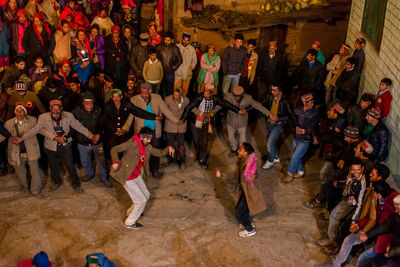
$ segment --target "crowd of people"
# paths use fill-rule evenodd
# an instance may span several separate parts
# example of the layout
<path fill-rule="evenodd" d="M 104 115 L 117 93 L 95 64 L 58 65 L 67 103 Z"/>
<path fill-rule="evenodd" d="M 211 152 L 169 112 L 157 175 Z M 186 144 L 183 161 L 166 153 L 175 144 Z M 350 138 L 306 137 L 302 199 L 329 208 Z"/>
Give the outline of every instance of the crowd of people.
<path fill-rule="evenodd" d="M 265 52 L 258 55 L 256 39 L 245 40 L 242 34 L 238 32 L 220 57 L 210 39 L 206 50 L 186 32 L 176 39 L 171 32 L 162 32 L 158 24 L 151 22 L 145 32 L 140 32 L 134 1 L 115 1 L 111 11 L 106 1 L 91 1 L 90 12 L 81 5 L 84 1 L 28 0 L 0 1 L 0 114 L 1 118 L 0 131 L 1 145 L 0 162 L 3 175 L 14 170 L 23 190 L 41 198 L 48 168 L 52 182 L 49 191 L 57 190 L 63 183 L 62 175 L 67 171 L 76 192 L 83 193 L 81 182 L 87 182 L 98 176 L 106 188 L 113 187 L 110 176 L 122 184 L 134 203 L 127 213 L 125 228 L 136 229 L 143 227 L 138 221 L 150 196 L 144 179 L 151 174 L 155 178 L 161 178 L 160 157 L 169 154 L 169 161 L 185 171 L 187 160 L 185 141 L 193 142 L 199 167 L 208 168 L 208 141 L 217 117 L 226 127 L 230 148 L 229 157 L 238 157 L 237 180 L 237 218 L 244 229 L 239 233 L 243 238 L 257 233 L 251 216 L 266 209 L 265 203 L 250 203 L 258 193 L 250 187 L 255 181 L 257 160 L 246 134 L 250 114 L 265 117 L 267 157 L 262 167 L 265 171 L 280 162 L 277 142 L 284 129 L 293 133 L 293 152 L 282 182 L 287 183 L 307 175 L 302 163 L 320 147 L 320 156 L 325 162 L 320 172 L 321 184 L 318 194 L 304 205 L 309 208 L 324 208 L 320 218 L 329 220 L 328 237 L 317 241 L 327 254 L 336 255 L 333 266 L 339 266 L 348 259 L 353 247 L 369 239 L 359 259 L 358 266 L 366 266 L 374 260 L 386 260 L 398 256 L 400 238 L 395 226 L 399 219 L 400 210 L 398 193 L 385 182 L 391 172 L 384 163 L 388 155 L 390 134 L 385 122 L 390 110 L 392 80 L 383 78 L 375 95 L 363 93 L 359 86 L 365 58 L 364 47 L 367 43 L 362 37 L 356 40 L 353 53 L 350 45 L 344 43 L 332 58 L 324 57 L 319 40 L 314 42 L 290 77 L 284 62 L 284 55 L 279 53 L 277 41 L 270 41 Z M 87 174 L 80 178 L 75 165 L 81 165 Z M 258 88 L 267 89 L 260 96 Z M 377 245 L 371 248 L 374 237 Z"/>

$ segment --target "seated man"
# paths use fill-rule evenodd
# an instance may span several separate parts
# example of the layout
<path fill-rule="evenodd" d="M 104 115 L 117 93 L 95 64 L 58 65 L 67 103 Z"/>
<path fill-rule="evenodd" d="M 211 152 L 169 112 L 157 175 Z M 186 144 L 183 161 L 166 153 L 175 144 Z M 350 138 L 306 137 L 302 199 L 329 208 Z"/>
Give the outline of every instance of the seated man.
<path fill-rule="evenodd" d="M 355 159 L 352 163 L 348 174 L 346 179 L 346 183 L 342 195 L 342 199 L 336 207 L 332 211 L 330 215 L 328 229 L 328 237 L 317 241 L 317 245 L 324 247 L 331 246 L 335 246 L 336 239 L 340 225 L 341 221 L 345 218 L 349 216 L 358 216 L 363 200 L 364 193 L 366 188 L 366 184 L 364 172 L 364 166 L 363 162 L 359 159 Z"/>
<path fill-rule="evenodd" d="M 387 157 L 389 152 L 388 147 L 390 132 L 386 126 L 381 120 L 381 112 L 379 108 L 375 107 L 368 110 L 366 117 L 368 124 L 364 131 L 364 138 L 371 144 L 374 149 L 373 154 L 372 152 L 371 158 L 374 162 L 379 163 L 385 161 Z"/>

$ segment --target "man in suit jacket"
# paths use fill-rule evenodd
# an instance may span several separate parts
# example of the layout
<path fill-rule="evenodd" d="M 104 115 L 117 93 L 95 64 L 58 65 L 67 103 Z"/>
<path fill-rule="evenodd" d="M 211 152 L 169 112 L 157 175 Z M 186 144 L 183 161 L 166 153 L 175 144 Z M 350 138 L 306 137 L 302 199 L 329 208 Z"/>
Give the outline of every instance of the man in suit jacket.
<path fill-rule="evenodd" d="M 266 85 L 267 89 L 267 92 L 270 92 L 272 84 L 276 84 L 281 82 L 282 70 L 282 57 L 277 51 L 277 41 L 270 41 L 268 44 L 268 50 L 263 56 L 261 60 L 261 64 L 259 76 L 262 83 Z"/>
<path fill-rule="evenodd" d="M 91 140 L 95 145 L 100 137 L 98 136 L 94 136 L 91 132 L 75 119 L 72 113 L 64 111 L 62 111 L 62 102 L 57 99 L 50 101 L 50 111 L 39 116 L 37 125 L 24 134 L 21 138 L 17 138 L 17 142 L 25 141 L 39 133 L 45 136 L 44 147 L 50 165 L 51 175 L 54 184 L 50 189 L 52 192 L 62 185 L 63 181 L 60 177 L 60 170 L 61 162 L 65 164 L 72 181 L 72 185 L 77 193 L 82 193 L 81 182 L 76 172 L 73 162 L 71 128 L 82 134 Z"/>
<path fill-rule="evenodd" d="M 28 185 L 26 163 L 28 163 L 31 176 L 31 193 L 38 197 L 43 197 L 40 193 L 42 186 L 42 178 L 39 171 L 38 160 L 40 157 L 40 151 L 38 141 L 35 135 L 18 144 L 14 143 L 15 139 L 14 137 L 20 137 L 31 129 L 36 125 L 37 121 L 35 117 L 27 115 L 27 111 L 21 103 L 16 106 L 15 111 L 15 117 L 5 122 L 5 127 L 13 137 L 9 138 L 8 151 L 8 158 L 9 162 L 14 168 L 17 176 L 22 186 L 22 191 L 25 192 L 29 190 Z M 4 140 L 6 136 L 0 135 L 0 142 Z"/>

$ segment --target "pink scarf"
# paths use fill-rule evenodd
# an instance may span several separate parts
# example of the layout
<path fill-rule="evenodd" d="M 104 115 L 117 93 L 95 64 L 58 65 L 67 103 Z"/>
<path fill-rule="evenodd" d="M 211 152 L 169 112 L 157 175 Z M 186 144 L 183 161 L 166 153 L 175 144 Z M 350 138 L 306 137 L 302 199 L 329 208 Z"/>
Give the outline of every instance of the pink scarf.
<path fill-rule="evenodd" d="M 253 186 L 254 186 L 254 181 L 249 177 L 251 176 L 255 174 L 256 174 L 257 166 L 257 157 L 255 153 L 252 153 L 249 157 L 249 159 L 248 159 L 244 173 L 245 181 L 252 184 L 250 185 Z"/>

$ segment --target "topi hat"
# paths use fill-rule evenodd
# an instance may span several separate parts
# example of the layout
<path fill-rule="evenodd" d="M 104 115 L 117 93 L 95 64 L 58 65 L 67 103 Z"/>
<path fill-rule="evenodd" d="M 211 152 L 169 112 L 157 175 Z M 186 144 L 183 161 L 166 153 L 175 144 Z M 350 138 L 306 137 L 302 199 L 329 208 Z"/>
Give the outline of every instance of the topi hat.
<path fill-rule="evenodd" d="M 27 86 L 25 82 L 21 81 L 17 81 L 15 84 L 15 90 L 18 91 L 25 91 L 27 90 Z"/>
<path fill-rule="evenodd" d="M 148 33 L 141 33 L 139 36 L 139 38 L 143 41 L 150 39 L 149 38 L 149 37 Z"/>
<path fill-rule="evenodd" d="M 335 108 L 333 109 L 335 110 L 340 114 L 344 114 L 345 110 L 339 103 L 337 103 L 331 107 Z"/>
<path fill-rule="evenodd" d="M 379 107 L 374 107 L 370 109 L 369 109 L 367 113 L 372 117 L 379 120 L 381 117 L 381 109 L 380 111 Z"/>
<path fill-rule="evenodd" d="M 360 143 L 361 147 L 366 153 L 371 154 L 373 151 L 374 150 L 371 144 L 365 140 Z"/>
<path fill-rule="evenodd" d="M 49 260 L 48 255 L 43 251 L 41 251 L 35 255 L 32 262 L 32 265 L 34 265 L 38 267 L 47 267 L 52 266 L 51 262 Z"/>
<path fill-rule="evenodd" d="M 314 99 L 312 94 L 310 93 L 303 95 L 301 97 L 302 102 L 306 102 L 304 103 L 312 101 Z"/>
<path fill-rule="evenodd" d="M 151 84 L 149 83 L 145 83 L 147 82 L 141 84 L 141 89 L 147 90 L 151 90 Z"/>

